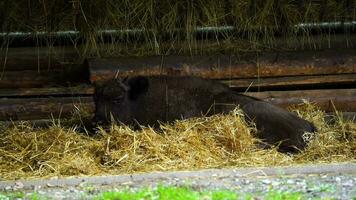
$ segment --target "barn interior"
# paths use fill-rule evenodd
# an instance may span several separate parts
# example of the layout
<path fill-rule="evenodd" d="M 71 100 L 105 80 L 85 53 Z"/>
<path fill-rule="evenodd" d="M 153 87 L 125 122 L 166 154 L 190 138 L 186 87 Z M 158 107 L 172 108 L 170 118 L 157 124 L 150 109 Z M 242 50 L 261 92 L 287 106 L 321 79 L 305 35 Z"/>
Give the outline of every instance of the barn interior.
<path fill-rule="evenodd" d="M 24 0 L 2 0 L 0 4 L 0 123 L 1 127 L 0 140 L 0 179 L 11 180 L 23 177 L 36 177 L 132 173 L 146 171 L 230 167 L 285 165 L 309 163 L 354 162 L 356 157 L 356 2 L 348 0 L 313 0 L 291 1 L 269 0 L 264 1 L 248 0 L 225 1 L 202 0 L 187 1 L 141 0 L 71 1 L 49 0 L 38 1 Z M 148 127 L 140 131 L 134 131 L 129 128 L 113 125 L 108 131 L 98 127 L 96 136 L 89 136 L 84 127 L 90 122 L 95 106 L 92 98 L 95 84 L 115 77 L 161 74 L 179 76 L 192 75 L 219 81 L 244 94 L 260 98 L 292 111 L 316 124 L 319 133 L 311 138 L 309 148 L 296 155 L 284 155 L 273 149 L 261 149 L 256 146 L 257 141 L 252 137 L 255 130 L 253 126 L 246 124 L 239 109 L 229 115 L 179 121 L 173 124 L 161 124 L 164 128 L 163 135 Z"/>

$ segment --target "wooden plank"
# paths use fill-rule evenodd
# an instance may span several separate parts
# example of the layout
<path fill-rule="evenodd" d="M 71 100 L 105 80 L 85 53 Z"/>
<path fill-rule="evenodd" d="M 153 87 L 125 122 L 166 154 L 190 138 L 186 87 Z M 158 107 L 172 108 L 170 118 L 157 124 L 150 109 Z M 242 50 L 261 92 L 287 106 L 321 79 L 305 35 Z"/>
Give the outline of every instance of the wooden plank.
<path fill-rule="evenodd" d="M 319 106 L 323 110 L 327 112 L 331 112 L 335 111 L 334 106 L 338 111 L 349 112 L 356 112 L 356 89 L 335 89 L 333 90 L 319 90 L 285 91 L 279 91 L 257 92 L 249 92 L 245 94 L 247 95 L 263 99 L 277 105 L 285 108 L 289 106 L 303 103 L 304 99 Z"/>
<path fill-rule="evenodd" d="M 5 72 L 1 74 L 0 81 L 0 88 L 11 88 L 32 87 L 43 87 L 47 85 L 55 84 L 57 77 L 52 77 L 55 75 L 53 74 L 43 73 L 39 73 L 35 71 L 30 71 L 14 72 L 10 71 L 12 72 Z"/>
<path fill-rule="evenodd" d="M 91 97 L 71 98 L 67 97 L 57 98 L 25 99 L 0 99 L 0 120 L 25 120 L 44 119 L 48 119 L 52 117 L 56 118 L 62 118 L 70 116 L 79 106 L 89 112 L 93 112 L 95 107 Z M 334 105 L 338 111 L 347 112 L 356 112 L 356 96 L 346 96 L 342 97 L 330 96 L 328 97 L 315 97 L 303 98 L 317 105 L 323 110 L 327 112 L 334 112 Z M 292 105 L 296 105 L 304 102 L 301 98 L 296 97 L 294 98 L 270 98 L 264 99 L 267 101 L 279 106 L 286 108 Z"/>
<path fill-rule="evenodd" d="M 0 88 L 27 88 L 42 87 L 65 86 L 69 86 L 73 84 L 84 83 L 88 81 L 88 74 L 84 71 L 60 70 L 56 70 L 41 72 L 30 70 L 25 70 L 23 71 L 6 71 L 0 74 Z"/>
<path fill-rule="evenodd" d="M 306 90 L 286 91 L 274 91 L 254 92 L 248 92 L 244 94 L 258 98 L 265 99 L 284 98 L 282 99 L 293 98 L 309 98 L 307 97 L 316 98 L 330 97 L 347 96 L 356 96 L 356 89 L 322 89 L 320 90 Z"/>
<path fill-rule="evenodd" d="M 337 111 L 347 112 L 356 111 L 356 98 L 355 96 L 351 97 L 337 97 L 333 96 L 335 97 L 327 97 L 315 98 L 311 97 L 307 98 L 300 99 L 302 98 L 285 98 L 265 99 L 265 100 L 281 107 L 286 108 L 292 105 L 295 105 L 303 103 L 303 99 L 304 99 L 314 104 L 319 107 L 323 110 L 327 112 L 331 112 L 335 111 L 335 107 Z"/>
<path fill-rule="evenodd" d="M 52 117 L 57 118 L 62 118 L 70 116 L 73 111 L 75 111 L 77 106 L 80 106 L 90 112 L 94 112 L 94 103 L 91 96 L 81 97 L 54 97 L 30 98 L 25 95 L 20 98 L 0 98 L 0 120 L 24 120 L 47 119 Z M 337 110 L 345 112 L 356 112 L 356 89 L 342 89 L 338 90 L 317 90 L 295 91 L 280 91 L 258 92 L 250 92 L 245 94 L 247 95 L 257 97 L 265 100 L 282 107 L 288 107 L 288 106 L 302 103 L 304 99 L 316 104 L 322 109 L 328 112 L 333 112 L 334 110 L 333 103 L 337 109 Z M 93 92 L 92 88 L 87 91 L 89 96 Z"/>
<path fill-rule="evenodd" d="M 220 82 L 227 84 L 229 87 L 239 89 L 244 89 L 251 88 L 249 89 L 258 88 L 263 88 L 267 89 L 278 88 L 283 88 L 303 86 L 331 85 L 341 85 L 350 84 L 348 85 L 355 84 L 356 86 L 356 74 L 342 74 L 338 75 L 327 75 L 305 76 L 281 77 L 271 77 L 253 78 L 241 79 L 223 80 Z"/>
<path fill-rule="evenodd" d="M 29 120 L 40 119 L 61 118 L 71 116 L 74 111 L 79 107 L 88 111 L 89 112 L 93 112 L 94 108 L 94 105 L 92 97 L 58 97 L 54 98 L 22 98 L 18 99 L 8 98 L 0 98 L 0 120 Z"/>
<path fill-rule="evenodd" d="M 260 77 L 276 77 L 291 76 L 312 75 L 341 74 L 356 73 L 356 49 L 345 49 L 343 50 L 303 51 L 293 52 L 266 52 L 255 55 L 246 55 L 242 57 L 235 55 L 201 56 L 175 56 L 157 57 L 131 58 L 124 57 L 122 58 L 100 59 L 88 59 L 86 63 L 90 71 L 90 79 L 92 82 L 105 80 L 113 78 L 117 76 L 122 77 L 140 75 L 150 76 L 151 75 L 166 75 L 183 76 L 190 75 L 213 79 L 251 78 Z"/>
<path fill-rule="evenodd" d="M 12 48 L 8 48 L 0 48 L 0 67 L 1 71 L 9 71 L 28 70 L 45 71 L 59 69 L 63 69 L 64 66 L 74 64 L 80 60 L 79 52 L 75 48 L 71 47 L 34 47 Z"/>
<path fill-rule="evenodd" d="M 15 98 L 24 97 L 53 96 L 57 96 L 61 97 L 66 96 L 86 96 L 91 95 L 94 93 L 94 89 L 92 86 L 86 85 L 78 85 L 80 86 L 72 87 L 57 87 L 35 88 L 30 88 L 8 89 L 0 89 L 0 97 L 17 97 Z"/>

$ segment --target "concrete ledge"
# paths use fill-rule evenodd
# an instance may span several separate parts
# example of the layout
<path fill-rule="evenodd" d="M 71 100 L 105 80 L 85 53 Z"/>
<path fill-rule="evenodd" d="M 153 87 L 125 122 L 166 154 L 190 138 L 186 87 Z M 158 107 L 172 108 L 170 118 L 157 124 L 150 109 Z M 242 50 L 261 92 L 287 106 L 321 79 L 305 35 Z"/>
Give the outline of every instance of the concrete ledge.
<path fill-rule="evenodd" d="M 222 169 L 207 169 L 195 171 L 156 172 L 124 175 L 103 176 L 81 177 L 73 177 L 54 179 L 23 180 L 15 181 L 0 181 L 0 190 L 11 188 L 18 188 L 24 190 L 29 189 L 33 189 L 37 187 L 72 187 L 79 186 L 83 184 L 98 185 L 126 185 L 130 184 L 137 185 L 149 182 L 162 182 L 177 179 L 189 179 L 198 180 L 205 179 L 207 180 L 217 178 L 249 178 L 263 176 L 265 177 L 270 176 L 278 176 L 318 174 L 356 174 L 356 163 L 340 163 L 336 164 L 328 164 L 306 165 L 283 167 L 270 167 L 248 168 Z"/>

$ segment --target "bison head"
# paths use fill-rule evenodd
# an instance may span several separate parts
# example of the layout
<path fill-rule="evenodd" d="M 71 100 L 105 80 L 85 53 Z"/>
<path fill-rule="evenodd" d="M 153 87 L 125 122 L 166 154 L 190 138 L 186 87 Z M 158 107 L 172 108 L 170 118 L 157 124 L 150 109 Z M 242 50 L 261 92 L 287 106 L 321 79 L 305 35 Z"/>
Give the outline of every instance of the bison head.
<path fill-rule="evenodd" d="M 95 87 L 94 97 L 95 107 L 95 114 L 93 122 L 97 124 L 105 125 L 113 121 L 119 121 L 125 123 L 130 119 L 132 106 L 133 106 L 135 101 L 140 95 L 145 93 L 148 89 L 149 83 L 147 78 L 143 77 L 133 77 L 135 78 L 116 79 L 110 80 Z"/>

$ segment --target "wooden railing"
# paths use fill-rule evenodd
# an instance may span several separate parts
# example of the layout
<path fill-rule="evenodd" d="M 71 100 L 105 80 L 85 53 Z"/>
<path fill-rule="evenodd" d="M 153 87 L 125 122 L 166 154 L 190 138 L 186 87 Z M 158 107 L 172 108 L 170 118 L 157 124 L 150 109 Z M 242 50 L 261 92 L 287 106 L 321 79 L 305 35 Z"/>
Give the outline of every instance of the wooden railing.
<path fill-rule="evenodd" d="M 125 57 L 121 58 L 89 59 L 82 63 L 74 63 L 79 58 L 73 49 L 60 50 L 51 54 L 41 48 L 38 52 L 35 48 L 27 48 L 27 50 L 19 49 L 10 49 L 5 55 L 3 51 L 0 63 L 4 64 L 0 79 L 0 120 L 31 120 L 67 117 L 80 108 L 92 113 L 95 108 L 92 96 L 94 91 L 93 83 L 107 80 L 115 77 L 119 78 L 138 75 L 163 75 L 181 76 L 192 75 L 217 80 L 226 84 L 240 92 L 266 100 L 283 107 L 287 107 L 294 104 L 302 103 L 303 99 L 313 102 L 326 111 L 332 112 L 336 109 L 347 112 L 356 112 L 356 49 L 332 49 L 316 51 L 264 52 L 250 54 L 206 56 L 162 56 L 135 58 Z"/>

